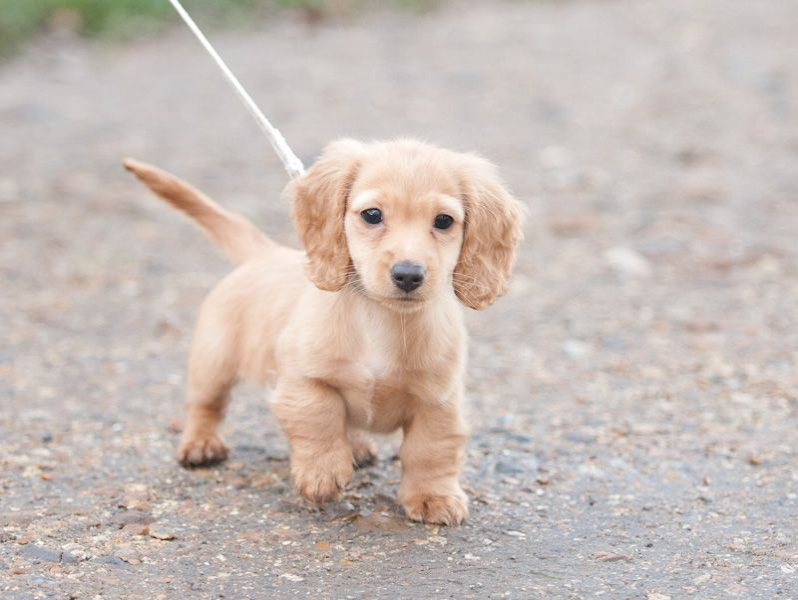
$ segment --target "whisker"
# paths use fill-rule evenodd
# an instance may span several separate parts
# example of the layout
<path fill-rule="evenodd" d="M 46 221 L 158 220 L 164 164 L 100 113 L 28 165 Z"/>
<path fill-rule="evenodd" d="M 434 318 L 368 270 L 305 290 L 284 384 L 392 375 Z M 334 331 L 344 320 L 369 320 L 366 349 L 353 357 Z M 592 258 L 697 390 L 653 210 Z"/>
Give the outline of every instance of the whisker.
<path fill-rule="evenodd" d="M 400 313 L 400 321 L 403 343 L 403 352 L 405 356 L 407 353 L 407 344 L 405 328 L 404 313 Z"/>

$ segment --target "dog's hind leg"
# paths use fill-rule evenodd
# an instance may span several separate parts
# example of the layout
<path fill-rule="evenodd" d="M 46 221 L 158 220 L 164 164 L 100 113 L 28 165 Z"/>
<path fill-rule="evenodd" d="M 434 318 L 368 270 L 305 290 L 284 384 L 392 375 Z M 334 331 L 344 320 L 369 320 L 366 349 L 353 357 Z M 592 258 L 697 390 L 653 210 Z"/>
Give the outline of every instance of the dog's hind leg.
<path fill-rule="evenodd" d="M 353 461 L 354 467 L 363 467 L 371 465 L 376 461 L 377 455 L 377 447 L 373 439 L 364 431 L 356 429 L 348 429 L 348 436 L 352 447 Z"/>
<path fill-rule="evenodd" d="M 215 339 L 208 334 L 214 333 L 207 327 L 198 327 L 190 358 L 186 405 L 187 414 L 185 426 L 177 454 L 178 461 L 185 467 L 201 466 L 224 461 L 228 456 L 229 450 L 220 437 L 218 430 L 224 417 L 231 389 L 236 381 L 237 373 L 237 363 L 234 353 L 230 353 L 223 334 Z"/>

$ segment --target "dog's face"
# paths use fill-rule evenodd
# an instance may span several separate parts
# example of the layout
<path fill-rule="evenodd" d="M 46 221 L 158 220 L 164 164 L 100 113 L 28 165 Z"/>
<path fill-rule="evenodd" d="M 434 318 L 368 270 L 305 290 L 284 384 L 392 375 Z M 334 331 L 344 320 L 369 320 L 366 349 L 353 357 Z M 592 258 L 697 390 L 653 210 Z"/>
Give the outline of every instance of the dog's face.
<path fill-rule="evenodd" d="M 426 152 L 405 152 L 393 150 L 378 153 L 363 162 L 350 191 L 344 219 L 344 231 L 355 277 L 352 283 L 359 286 L 370 297 L 399 310 L 412 310 L 452 289 L 451 279 L 462 247 L 465 212 L 453 173 Z"/>
<path fill-rule="evenodd" d="M 405 312 L 413 311 L 453 290 L 465 305 L 482 309 L 505 292 L 521 232 L 523 210 L 500 183 L 489 163 L 475 156 L 458 154 L 412 141 L 367 144 L 346 140 L 332 144 L 305 176 L 293 184 L 293 215 L 308 256 L 308 274 L 319 288 L 336 292 L 347 285 L 388 307 Z"/>

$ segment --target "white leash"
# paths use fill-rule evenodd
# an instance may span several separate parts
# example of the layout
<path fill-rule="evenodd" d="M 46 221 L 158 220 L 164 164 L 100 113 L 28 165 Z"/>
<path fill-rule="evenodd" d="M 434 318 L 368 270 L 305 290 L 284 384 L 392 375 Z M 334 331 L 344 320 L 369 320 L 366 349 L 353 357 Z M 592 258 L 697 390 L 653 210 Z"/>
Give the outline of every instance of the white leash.
<path fill-rule="evenodd" d="M 304 168 L 302 162 L 291 150 L 281 133 L 268 120 L 218 54 L 188 13 L 184 9 L 179 0 L 169 0 L 175 9 L 214 60 L 258 124 L 269 139 L 271 144 L 290 176 L 295 178 L 304 174 Z"/>

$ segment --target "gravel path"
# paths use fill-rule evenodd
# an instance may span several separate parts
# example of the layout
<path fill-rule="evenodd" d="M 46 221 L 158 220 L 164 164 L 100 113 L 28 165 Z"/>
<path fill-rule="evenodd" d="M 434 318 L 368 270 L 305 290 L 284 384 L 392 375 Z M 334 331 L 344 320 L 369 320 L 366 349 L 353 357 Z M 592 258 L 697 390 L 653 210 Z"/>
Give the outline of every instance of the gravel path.
<path fill-rule="evenodd" d="M 234 456 L 222 467 L 185 472 L 173 461 L 188 343 L 198 303 L 229 267 L 191 226 L 151 197 L 120 168 L 120 158 L 130 154 L 174 170 L 288 243 L 295 239 L 280 190 L 286 178 L 263 138 L 186 30 L 121 47 L 44 39 L 0 68 L 0 590 L 2 598 L 581 598 L 644 599 L 798 598 L 798 247 L 798 4 L 733 0 L 579 0 L 555 2 L 462 2 L 425 15 L 379 14 L 311 29 L 290 19 L 262 24 L 245 33 L 214 33 L 219 49 L 307 164 L 333 138 L 414 135 L 460 150 L 478 150 L 496 161 L 532 215 L 511 294 L 487 312 L 468 315 L 472 337 L 468 394 L 473 430 L 465 476 L 473 511 L 467 525 L 452 530 L 409 523 L 394 502 L 399 472 L 393 439 L 384 441 L 379 464 L 358 473 L 343 502 L 312 511 L 290 489 L 286 445 L 258 389 L 239 387 L 226 431 Z"/>

